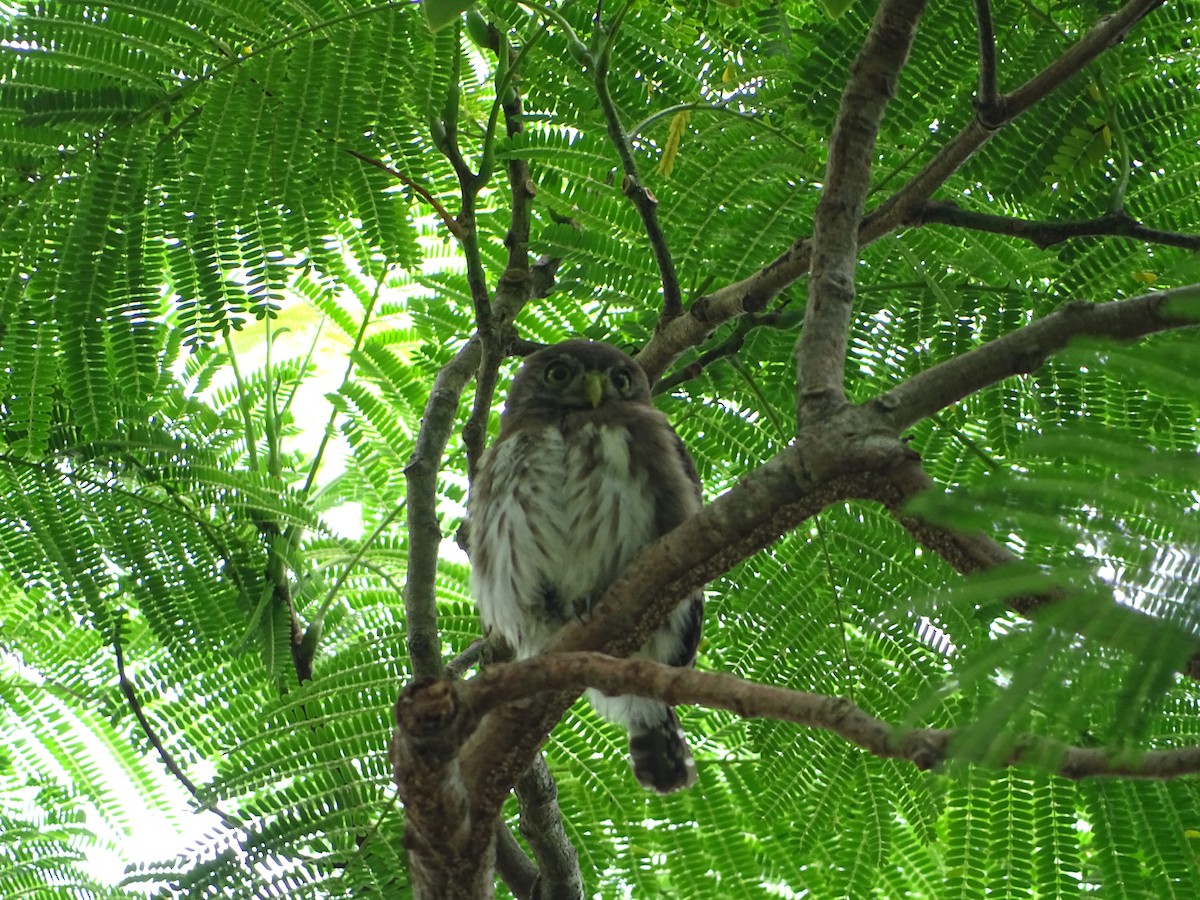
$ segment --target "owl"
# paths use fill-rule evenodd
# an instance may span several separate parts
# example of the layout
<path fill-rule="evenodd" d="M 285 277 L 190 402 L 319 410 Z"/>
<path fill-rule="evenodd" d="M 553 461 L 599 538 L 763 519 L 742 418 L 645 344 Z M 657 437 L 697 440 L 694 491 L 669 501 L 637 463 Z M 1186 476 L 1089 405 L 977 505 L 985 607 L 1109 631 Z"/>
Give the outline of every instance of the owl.
<path fill-rule="evenodd" d="M 572 339 L 528 355 L 514 380 L 501 419 L 498 437 L 482 458 L 468 500 L 468 546 L 472 567 L 472 590 L 486 631 L 504 638 L 521 660 L 542 652 L 562 625 L 587 613 L 593 600 L 617 577 L 635 552 L 701 509 L 700 480 L 691 457 L 663 414 L 651 405 L 648 378 L 631 358 L 610 344 Z M 693 760 L 674 709 L 656 700 L 588 692 L 589 701 L 603 717 L 626 728 L 634 777 L 646 788 L 665 794 L 691 786 L 696 778 Z M 702 593 L 685 598 L 635 656 L 677 666 L 690 666 L 694 662 L 702 625 Z"/>

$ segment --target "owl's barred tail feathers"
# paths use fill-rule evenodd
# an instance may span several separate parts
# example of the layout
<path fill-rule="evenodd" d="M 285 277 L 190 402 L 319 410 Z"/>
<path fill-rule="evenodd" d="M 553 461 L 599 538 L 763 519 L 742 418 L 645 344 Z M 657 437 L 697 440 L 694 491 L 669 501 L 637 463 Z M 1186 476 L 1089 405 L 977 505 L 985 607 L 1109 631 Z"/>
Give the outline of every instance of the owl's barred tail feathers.
<path fill-rule="evenodd" d="M 662 721 L 649 725 L 632 727 L 629 732 L 630 759 L 634 775 L 643 787 L 664 794 L 692 787 L 696 780 L 696 767 L 675 710 L 667 707 L 667 717 Z"/>

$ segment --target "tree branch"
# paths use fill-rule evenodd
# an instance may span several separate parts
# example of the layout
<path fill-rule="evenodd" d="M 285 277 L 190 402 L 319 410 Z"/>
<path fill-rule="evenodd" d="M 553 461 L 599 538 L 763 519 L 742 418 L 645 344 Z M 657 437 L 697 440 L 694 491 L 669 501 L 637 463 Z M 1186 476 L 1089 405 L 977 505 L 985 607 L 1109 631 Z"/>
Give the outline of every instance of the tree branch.
<path fill-rule="evenodd" d="M 515 789 L 521 809 L 520 830 L 533 851 L 540 874 L 534 887 L 533 900 L 582 900 L 584 893 L 577 852 L 566 834 L 557 800 L 557 785 L 541 753 L 535 755 L 531 765 L 516 783 Z"/>
<path fill-rule="evenodd" d="M 469 172 L 456 143 L 457 128 L 446 122 L 440 145 L 457 171 L 464 202 L 463 245 L 476 310 L 477 332 L 436 376 L 411 458 L 405 468 L 409 543 L 408 575 L 404 591 L 408 649 L 415 676 L 441 674 L 441 664 L 437 624 L 435 583 L 441 533 L 437 513 L 437 476 L 455 423 L 461 395 L 472 375 L 480 375 L 472 413 L 463 431 L 469 460 L 474 465 L 482 451 L 498 366 L 506 351 L 514 318 L 535 291 L 543 296 L 550 288 L 559 261 L 548 258 L 539 259 L 531 273 L 528 257 L 531 201 L 536 191 L 525 160 L 513 159 L 507 164 L 512 195 L 512 223 L 505 242 L 509 252 L 507 266 L 497 285 L 495 302 L 481 305 L 477 295 L 487 295 L 473 214 L 473 199 L 483 182 Z M 510 135 L 522 129 L 520 97 L 515 94 L 503 106 Z M 448 100 L 446 120 L 458 105 Z M 451 94 L 456 97 L 457 85 L 450 86 Z"/>
<path fill-rule="evenodd" d="M 460 226 L 435 196 L 417 182 L 380 160 L 373 158 L 349 148 L 341 147 L 343 151 L 363 162 L 383 171 L 407 186 L 430 205 L 446 227 L 450 234 L 460 240 L 463 235 Z"/>
<path fill-rule="evenodd" d="M 881 758 L 907 760 L 922 770 L 936 769 L 953 756 L 954 744 L 959 732 L 954 729 L 901 729 L 867 714 L 850 700 L 765 685 L 721 673 L 705 672 L 642 660 L 619 659 L 593 652 L 544 654 L 521 662 L 492 667 L 469 682 L 470 703 L 477 716 L 501 705 L 549 691 L 598 689 L 607 694 L 651 697 L 673 705 L 694 705 L 728 710 L 746 718 L 771 718 L 829 731 Z M 1095 777 L 1113 777 L 1167 779 L 1200 772 L 1200 747 L 1134 752 L 1072 746 L 1053 739 L 1032 735 L 1013 736 L 1010 747 L 997 758 L 975 761 L 996 767 L 1031 766 L 1073 780 Z"/>
<path fill-rule="evenodd" d="M 442 666 L 436 614 L 436 578 L 440 544 L 442 537 L 437 511 L 437 475 L 457 417 L 458 405 L 464 388 L 478 367 L 481 353 L 481 342 L 477 334 L 470 339 L 438 373 L 425 408 L 412 456 L 405 467 L 409 552 L 404 595 L 407 648 L 414 676 L 429 676 L 441 674 Z"/>
<path fill-rule="evenodd" d="M 722 359 L 730 359 L 736 357 L 750 333 L 760 327 L 794 327 L 793 316 L 777 310 L 760 315 L 748 314 L 740 319 L 732 332 L 720 343 L 701 354 L 694 360 L 671 375 L 658 381 L 652 389 L 652 395 L 656 396 L 667 393 L 682 384 L 696 378 L 711 365 Z"/>
<path fill-rule="evenodd" d="M 494 304 L 488 319 L 476 319 L 482 343 L 481 357 L 476 379 L 476 391 L 472 410 L 463 432 L 468 464 L 468 478 L 473 481 L 477 465 L 484 449 L 500 364 L 506 356 L 512 336 L 511 321 L 531 295 L 532 284 L 528 251 L 531 225 L 531 206 L 536 190 L 527 161 L 515 155 L 506 162 L 511 201 L 510 225 L 504 239 L 507 252 L 506 267 L 498 282 Z M 524 130 L 521 94 L 511 87 L 504 91 L 502 103 L 507 134 L 510 139 Z M 510 68 L 514 63 L 518 53 L 505 38 L 501 51 L 508 54 Z"/>
<path fill-rule="evenodd" d="M 1073 238 L 1105 236 L 1125 237 L 1145 242 L 1177 247 L 1200 253 L 1200 235 L 1171 232 L 1147 227 L 1123 212 L 1116 212 L 1086 220 L 1064 221 L 1035 221 L 1012 218 L 963 209 L 953 202 L 932 201 L 925 204 L 907 223 L 912 226 L 940 224 L 1026 239 L 1042 250 Z"/>
<path fill-rule="evenodd" d="M 653 384 L 679 355 L 689 348 L 700 344 L 719 326 L 743 314 L 761 312 L 770 300 L 788 286 L 807 273 L 811 257 L 808 237 L 796 241 L 782 254 L 766 266 L 745 278 L 698 298 L 682 315 L 667 322 L 660 322 L 648 341 L 635 358 Z"/>
<path fill-rule="evenodd" d="M 658 267 L 663 290 L 663 304 L 658 327 L 683 315 L 682 296 L 672 257 L 657 217 L 658 200 L 640 179 L 628 136 L 623 128 L 618 111 L 609 91 L 607 80 L 614 34 L 610 32 L 603 47 L 591 59 L 594 69 L 594 82 L 598 99 L 606 121 L 609 138 L 619 157 L 623 173 L 622 193 L 632 201 L 639 214 Z"/>
<path fill-rule="evenodd" d="M 982 532 L 958 532 L 909 515 L 906 510 L 909 501 L 927 490 L 937 490 L 936 486 L 917 460 L 912 460 L 892 470 L 887 477 L 877 482 L 874 496 L 919 543 L 936 553 L 962 575 L 1020 563 L 1020 558 L 1006 547 Z M 1135 608 L 1114 603 L 1106 610 L 1093 610 L 1088 620 L 1062 623 L 1080 634 L 1111 647 L 1137 654 L 1145 649 L 1142 640 L 1146 627 L 1169 628 L 1169 624 Z M 1041 612 L 1068 598 L 1066 590 L 1056 589 L 1038 594 L 1020 594 L 1003 598 L 1010 609 L 1035 620 Z M 1179 670 L 1192 680 L 1200 680 L 1200 647 L 1197 647 Z M 1177 635 L 1180 640 L 1196 645 L 1189 635 Z"/>
<path fill-rule="evenodd" d="M 561 629 L 548 651 L 599 650 L 619 656 L 634 652 L 669 614 L 679 600 L 835 502 L 866 493 L 874 473 L 885 472 L 912 456 L 912 451 L 898 441 L 863 431 L 874 415 L 864 407 L 848 407 L 828 421 L 809 429 L 804 437 L 749 474 L 689 520 L 638 553 L 599 598 L 588 622 L 568 624 Z M 566 691 L 494 710 L 462 749 L 464 770 L 476 774 L 480 801 L 498 809 L 512 782 L 521 775 L 549 732 L 578 694 Z"/>
<path fill-rule="evenodd" d="M 869 184 L 876 137 L 886 106 L 894 96 L 899 73 L 906 60 L 927 0 L 883 0 L 850 72 L 831 137 L 824 188 L 814 216 L 812 250 L 805 321 L 797 346 L 797 403 L 801 426 L 845 401 L 844 382 L 846 348 L 853 309 L 859 228 Z"/>
<path fill-rule="evenodd" d="M 999 98 L 1004 111 L 1004 120 L 983 125 L 978 118 L 972 120 L 939 151 L 904 187 L 866 215 L 858 232 L 858 247 L 865 247 L 904 225 L 923 208 L 933 193 L 1000 129 L 1067 80 L 1072 75 L 1122 38 L 1140 20 L 1164 0 L 1131 0 L 1122 9 L 1100 21 L 1058 59 L 1011 94 Z M 774 296 L 809 272 L 811 247 L 808 237 L 797 238 L 786 251 L 758 271 L 696 300 L 681 316 L 658 327 L 636 358 L 653 383 L 681 353 L 705 340 L 720 325 L 743 314 L 761 311 Z"/>
<path fill-rule="evenodd" d="M 979 72 L 976 102 L 977 115 L 984 121 L 990 121 L 996 110 L 997 79 L 994 30 L 990 0 L 975 0 L 979 51 Z"/>
<path fill-rule="evenodd" d="M 117 670 L 119 687 L 142 732 L 155 751 L 163 765 L 194 799 L 200 808 L 213 812 L 227 826 L 234 829 L 243 827 L 243 823 L 220 808 L 214 801 L 203 798 L 199 789 L 188 777 L 162 742 L 145 713 L 132 682 L 126 671 L 120 622 L 114 625 L 112 642 Z"/>
<path fill-rule="evenodd" d="M 517 900 L 534 900 L 536 887 L 540 874 L 537 867 L 528 857 L 502 819 L 497 821 L 495 830 L 496 850 L 496 871 Z"/>
<path fill-rule="evenodd" d="M 1030 373 L 1040 367 L 1051 354 L 1067 345 L 1073 338 L 1085 336 L 1132 340 L 1160 331 L 1200 324 L 1200 285 L 1191 285 L 1123 300 L 1100 303 L 1074 300 L 1041 319 L 918 374 L 871 401 L 883 411 L 890 426 L 900 431 L 973 393 L 1013 375 Z"/>
<path fill-rule="evenodd" d="M 1122 40 L 1132 26 L 1165 0 L 1131 0 L 1115 13 L 1102 19 L 1046 68 L 1012 92 L 998 97 L 994 105 L 995 115 L 985 123 L 978 116 L 956 135 L 899 191 L 865 217 L 859 239 L 864 245 L 905 224 L 921 209 L 936 190 L 970 157 L 1001 129 L 1051 93 L 1110 47 Z"/>

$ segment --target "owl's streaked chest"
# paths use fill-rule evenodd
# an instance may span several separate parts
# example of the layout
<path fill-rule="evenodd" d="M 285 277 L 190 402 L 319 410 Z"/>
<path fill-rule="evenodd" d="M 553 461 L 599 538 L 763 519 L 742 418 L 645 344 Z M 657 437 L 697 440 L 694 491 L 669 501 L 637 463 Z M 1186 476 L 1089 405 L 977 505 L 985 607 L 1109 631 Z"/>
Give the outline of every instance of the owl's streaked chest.
<path fill-rule="evenodd" d="M 556 425 L 528 429 L 494 445 L 481 464 L 489 488 L 470 500 L 473 588 L 485 626 L 498 630 L 523 658 L 539 652 L 558 628 L 576 612 L 580 603 L 609 584 L 634 552 L 655 537 L 655 509 L 646 474 L 632 464 L 629 431 L 623 425 L 586 423 L 565 432 Z"/>

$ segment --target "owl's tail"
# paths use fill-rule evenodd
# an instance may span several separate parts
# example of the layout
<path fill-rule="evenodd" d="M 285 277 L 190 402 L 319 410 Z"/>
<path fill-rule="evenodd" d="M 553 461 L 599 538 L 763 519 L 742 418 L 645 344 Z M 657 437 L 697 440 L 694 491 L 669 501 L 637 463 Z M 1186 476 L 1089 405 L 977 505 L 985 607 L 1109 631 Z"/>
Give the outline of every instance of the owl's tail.
<path fill-rule="evenodd" d="M 696 767 L 678 718 L 673 708 L 665 707 L 666 718 L 652 724 L 632 726 L 629 731 L 630 758 L 634 775 L 643 787 L 664 794 L 692 787 L 696 780 Z"/>

